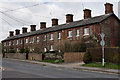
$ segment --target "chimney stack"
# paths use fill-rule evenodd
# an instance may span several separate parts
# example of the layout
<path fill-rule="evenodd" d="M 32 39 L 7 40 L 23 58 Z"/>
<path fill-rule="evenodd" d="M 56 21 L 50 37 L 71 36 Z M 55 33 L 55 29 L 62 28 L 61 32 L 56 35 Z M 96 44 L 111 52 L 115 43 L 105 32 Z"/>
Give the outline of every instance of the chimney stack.
<path fill-rule="evenodd" d="M 36 31 L 36 25 L 30 25 L 31 29 L 31 31 Z"/>
<path fill-rule="evenodd" d="M 58 25 L 58 19 L 53 18 L 52 21 L 52 26 Z"/>
<path fill-rule="evenodd" d="M 14 31 L 9 31 L 9 35 L 10 37 L 14 36 Z"/>
<path fill-rule="evenodd" d="M 27 28 L 25 27 L 22 28 L 22 33 L 27 33 Z"/>
<path fill-rule="evenodd" d="M 20 30 L 18 29 L 16 29 L 15 32 L 16 32 L 15 35 L 19 35 L 20 34 Z"/>
<path fill-rule="evenodd" d="M 40 22 L 40 29 L 46 28 L 46 22 Z"/>
<path fill-rule="evenodd" d="M 113 4 L 107 3 L 105 5 L 105 14 L 113 13 Z"/>
<path fill-rule="evenodd" d="M 66 17 L 66 23 L 73 22 L 73 15 L 71 14 L 67 14 Z"/>
<path fill-rule="evenodd" d="M 91 18 L 91 10 L 89 9 L 85 9 L 83 10 L 84 12 L 84 19 Z"/>

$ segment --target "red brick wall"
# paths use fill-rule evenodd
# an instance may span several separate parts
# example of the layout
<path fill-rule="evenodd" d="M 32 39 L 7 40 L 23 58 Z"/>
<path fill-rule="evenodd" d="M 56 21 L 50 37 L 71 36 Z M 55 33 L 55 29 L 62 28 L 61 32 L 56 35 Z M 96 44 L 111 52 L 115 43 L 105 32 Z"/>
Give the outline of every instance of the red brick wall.
<path fill-rule="evenodd" d="M 83 61 L 84 52 L 79 53 L 75 52 L 66 52 L 68 53 L 64 53 L 64 62 L 70 62 Z"/>

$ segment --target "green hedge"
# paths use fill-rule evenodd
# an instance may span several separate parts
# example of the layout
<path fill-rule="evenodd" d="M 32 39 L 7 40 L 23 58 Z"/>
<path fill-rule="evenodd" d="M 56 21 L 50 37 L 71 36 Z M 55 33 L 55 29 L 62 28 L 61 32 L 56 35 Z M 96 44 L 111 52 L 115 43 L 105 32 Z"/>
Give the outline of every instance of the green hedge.
<path fill-rule="evenodd" d="M 116 48 L 118 47 L 114 48 L 105 48 L 105 62 L 119 63 L 120 63 L 120 48 Z M 102 62 L 102 48 L 91 48 L 87 49 L 87 50 L 91 57 L 91 61 L 94 62 Z"/>

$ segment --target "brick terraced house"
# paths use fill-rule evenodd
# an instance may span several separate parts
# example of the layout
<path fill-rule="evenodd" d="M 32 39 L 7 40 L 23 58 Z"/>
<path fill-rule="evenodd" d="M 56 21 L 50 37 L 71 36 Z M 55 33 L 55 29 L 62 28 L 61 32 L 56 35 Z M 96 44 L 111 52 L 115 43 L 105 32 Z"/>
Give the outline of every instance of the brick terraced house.
<path fill-rule="evenodd" d="M 36 25 L 30 25 L 31 29 L 31 31 L 29 32 L 27 32 L 27 28 L 25 27 L 22 28 L 22 34 L 20 34 L 20 30 L 16 29 L 15 32 L 15 36 L 13 31 L 8 32 L 10 33 L 9 37 L 2 41 L 3 46 L 3 50 L 4 52 L 8 52 L 11 49 L 15 49 L 13 50 L 17 51 L 21 49 L 24 49 L 26 45 L 31 50 L 29 51 L 34 51 L 34 49 L 37 45 L 39 47 L 41 51 L 45 51 L 47 50 L 54 51 L 55 49 L 55 44 L 62 40 L 79 41 L 81 41 L 81 39 L 87 36 L 94 36 L 100 40 L 100 33 L 104 33 L 105 34 L 105 38 L 106 46 L 110 47 L 119 46 L 120 46 L 120 21 L 118 17 L 114 14 L 113 8 L 113 4 L 107 3 L 105 5 L 105 14 L 103 15 L 98 16 L 94 17 L 91 16 L 91 10 L 89 9 L 84 9 L 84 19 L 77 21 L 73 21 L 73 15 L 71 14 L 67 14 L 66 17 L 66 23 L 64 24 L 58 25 L 58 19 L 54 18 L 53 20 L 52 18 L 52 27 L 46 28 L 46 22 L 40 22 L 40 29 L 38 30 L 36 30 Z"/>

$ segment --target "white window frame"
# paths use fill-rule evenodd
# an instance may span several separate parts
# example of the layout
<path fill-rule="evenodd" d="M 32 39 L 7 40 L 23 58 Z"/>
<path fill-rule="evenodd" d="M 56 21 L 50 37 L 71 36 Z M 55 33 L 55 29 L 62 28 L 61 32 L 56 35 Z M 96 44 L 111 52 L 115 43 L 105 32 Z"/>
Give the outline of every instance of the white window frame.
<path fill-rule="evenodd" d="M 28 38 L 26 38 L 25 41 L 25 43 L 28 43 Z"/>
<path fill-rule="evenodd" d="M 36 39 L 37 41 L 38 44 L 40 40 L 40 37 L 38 35 Z"/>
<path fill-rule="evenodd" d="M 6 42 L 4 42 L 4 46 L 6 46 Z"/>
<path fill-rule="evenodd" d="M 87 27 L 88 28 L 84 28 L 84 36 L 89 35 L 89 28 Z"/>
<path fill-rule="evenodd" d="M 51 34 L 50 35 L 50 40 L 53 40 L 53 36 L 55 35 Z"/>
<path fill-rule="evenodd" d="M 32 37 L 32 42 L 30 43 L 34 43 L 34 37 Z"/>
<path fill-rule="evenodd" d="M 16 39 L 16 45 L 20 44 L 19 43 L 18 39 L 17 41 Z"/>
<path fill-rule="evenodd" d="M 54 51 L 53 45 L 50 45 L 50 51 Z"/>
<path fill-rule="evenodd" d="M 76 31 L 76 36 L 78 37 L 80 34 L 80 30 L 78 28 Z"/>
<path fill-rule="evenodd" d="M 71 38 L 72 36 L 72 30 L 69 30 L 68 33 L 68 38 Z"/>
<path fill-rule="evenodd" d="M 44 41 L 48 40 L 47 39 L 47 35 L 44 35 Z"/>
<path fill-rule="evenodd" d="M 6 52 L 6 49 L 4 49 L 4 52 Z"/>
<path fill-rule="evenodd" d="M 58 39 L 61 39 L 61 32 L 59 32 L 58 35 Z"/>
<path fill-rule="evenodd" d="M 47 50 L 46 46 L 45 48 L 44 46 L 44 52 L 48 51 Z"/>
<path fill-rule="evenodd" d="M 13 45 L 15 45 L 15 40 L 13 40 Z"/>
<path fill-rule="evenodd" d="M 20 40 L 20 44 L 22 44 L 22 40 Z"/>
<path fill-rule="evenodd" d="M 9 46 L 11 46 L 11 40 L 9 43 Z"/>

